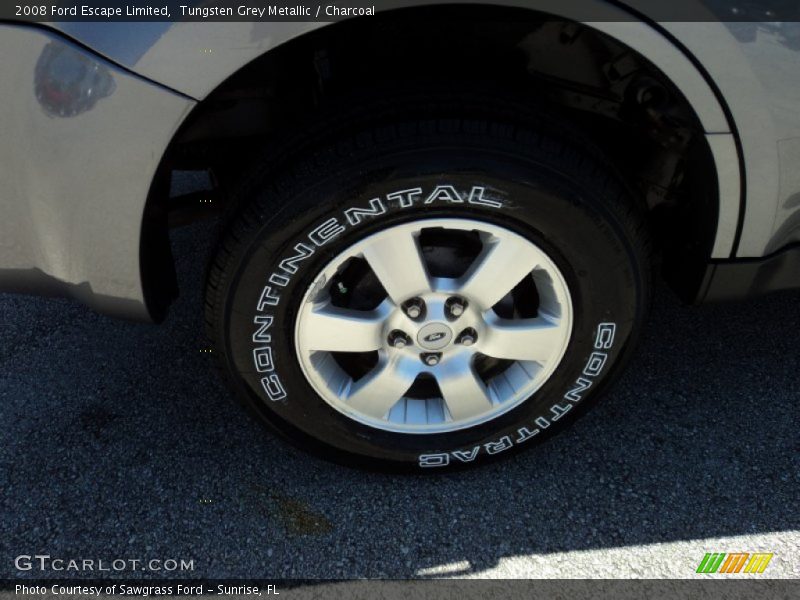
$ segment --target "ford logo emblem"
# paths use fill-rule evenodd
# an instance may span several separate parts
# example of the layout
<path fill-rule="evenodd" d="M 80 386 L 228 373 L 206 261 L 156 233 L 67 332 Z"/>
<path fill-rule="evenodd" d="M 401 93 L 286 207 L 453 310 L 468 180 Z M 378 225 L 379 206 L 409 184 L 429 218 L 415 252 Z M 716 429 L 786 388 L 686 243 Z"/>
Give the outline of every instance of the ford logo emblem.
<path fill-rule="evenodd" d="M 438 332 L 427 335 L 423 339 L 427 342 L 434 342 L 439 340 L 445 337 L 447 335 L 443 332 Z"/>

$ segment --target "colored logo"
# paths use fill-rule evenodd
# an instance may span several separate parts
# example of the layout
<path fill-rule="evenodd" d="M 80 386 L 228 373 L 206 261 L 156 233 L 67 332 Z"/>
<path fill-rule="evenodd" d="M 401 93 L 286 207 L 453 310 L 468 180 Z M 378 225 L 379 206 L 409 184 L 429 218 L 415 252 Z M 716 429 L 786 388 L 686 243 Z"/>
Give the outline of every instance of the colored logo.
<path fill-rule="evenodd" d="M 696 570 L 697 573 L 723 573 L 727 574 L 740 573 L 763 573 L 773 557 L 774 553 L 706 553 Z"/>

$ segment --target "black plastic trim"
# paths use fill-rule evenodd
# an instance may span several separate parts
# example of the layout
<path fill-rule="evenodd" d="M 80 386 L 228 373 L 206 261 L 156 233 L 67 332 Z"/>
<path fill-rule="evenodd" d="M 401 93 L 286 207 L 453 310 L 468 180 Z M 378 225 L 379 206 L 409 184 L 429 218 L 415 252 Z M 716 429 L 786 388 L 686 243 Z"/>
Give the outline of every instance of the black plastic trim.
<path fill-rule="evenodd" d="M 158 323 L 163 321 L 171 304 L 179 296 L 179 290 L 169 235 L 168 211 L 169 188 L 171 169 L 169 162 L 163 156 L 149 191 L 145 206 L 140 233 L 140 278 L 146 307 L 153 322 Z"/>
<path fill-rule="evenodd" d="M 708 264 L 701 290 L 697 301 L 702 303 L 719 302 L 745 299 L 783 290 L 800 290 L 800 244 L 794 244 L 766 257 L 755 259 L 741 259 L 733 261 L 714 261 Z"/>
<path fill-rule="evenodd" d="M 716 97 L 728 123 L 737 151 L 740 176 L 740 187 L 739 210 L 736 229 L 730 254 L 730 258 L 736 258 L 743 231 L 747 205 L 747 177 L 743 145 L 737 125 L 732 112 L 726 100 L 725 96 L 703 64 L 685 44 L 673 34 L 666 29 L 658 22 L 654 21 L 645 14 L 632 7 L 617 0 L 609 0 L 617 7 L 633 15 L 642 22 L 650 25 L 669 40 L 695 67 L 710 87 Z M 722 133 L 720 132 L 706 132 L 710 133 Z"/>

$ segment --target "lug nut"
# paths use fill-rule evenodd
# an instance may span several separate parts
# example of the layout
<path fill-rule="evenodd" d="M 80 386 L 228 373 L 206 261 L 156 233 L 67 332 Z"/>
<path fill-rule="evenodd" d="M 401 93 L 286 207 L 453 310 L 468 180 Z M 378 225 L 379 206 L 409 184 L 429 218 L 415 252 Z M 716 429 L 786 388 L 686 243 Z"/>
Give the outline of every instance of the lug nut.
<path fill-rule="evenodd" d="M 459 335 L 456 342 L 464 346 L 470 346 L 474 345 L 477 340 L 477 332 L 472 328 L 467 328 Z"/>
<path fill-rule="evenodd" d="M 460 317 L 464 312 L 466 308 L 467 302 L 461 298 L 455 297 L 451 297 L 446 301 L 445 306 L 447 313 L 449 318 L 456 319 Z"/>
<path fill-rule="evenodd" d="M 388 337 L 388 341 L 389 345 L 395 348 L 402 349 L 411 344 L 411 339 L 403 331 L 397 330 L 393 330 Z"/>
<path fill-rule="evenodd" d="M 435 366 L 440 362 L 441 358 L 441 353 L 424 353 L 420 355 L 422 360 L 427 366 Z"/>
<path fill-rule="evenodd" d="M 412 298 L 403 304 L 402 308 L 409 318 L 416 320 L 423 316 L 425 309 L 425 305 L 422 299 L 418 298 Z"/>

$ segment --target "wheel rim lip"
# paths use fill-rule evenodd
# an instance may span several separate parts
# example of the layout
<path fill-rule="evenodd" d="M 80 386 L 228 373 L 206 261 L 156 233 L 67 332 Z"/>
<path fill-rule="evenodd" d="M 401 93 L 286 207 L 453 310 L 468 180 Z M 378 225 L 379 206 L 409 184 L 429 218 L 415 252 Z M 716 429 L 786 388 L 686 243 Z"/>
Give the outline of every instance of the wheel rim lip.
<path fill-rule="evenodd" d="M 506 227 L 476 218 L 422 218 L 388 227 L 359 240 L 338 254 L 320 269 L 304 294 L 295 320 L 294 335 L 295 353 L 304 376 L 311 387 L 328 405 L 347 417 L 362 424 L 384 431 L 412 434 L 436 434 L 462 430 L 492 421 L 522 404 L 543 386 L 551 377 L 563 360 L 572 335 L 574 320 L 572 294 L 564 276 L 549 254 L 538 245 L 516 232 Z M 559 326 L 563 331 L 561 342 L 530 385 L 497 405 L 490 411 L 470 419 L 463 419 L 430 425 L 404 424 L 395 423 L 386 419 L 377 419 L 354 409 L 346 404 L 338 392 L 331 390 L 312 363 L 310 357 L 315 351 L 305 350 L 301 338 L 301 322 L 304 316 L 315 304 L 311 298 L 335 275 L 340 267 L 351 258 L 360 256 L 364 248 L 380 237 L 403 229 L 418 232 L 424 229 L 436 227 L 470 231 L 515 237 L 536 249 L 545 260 L 544 270 L 550 277 L 562 311 Z M 444 287 L 433 293 L 451 295 L 458 292 L 447 284 L 453 280 L 440 280 L 430 277 L 431 283 L 444 283 Z M 383 351 L 379 351 L 379 364 L 388 359 Z M 412 334 L 412 343 L 417 343 L 416 334 Z M 423 352 L 437 352 L 418 347 Z M 484 314 L 493 313 L 490 307 Z"/>

